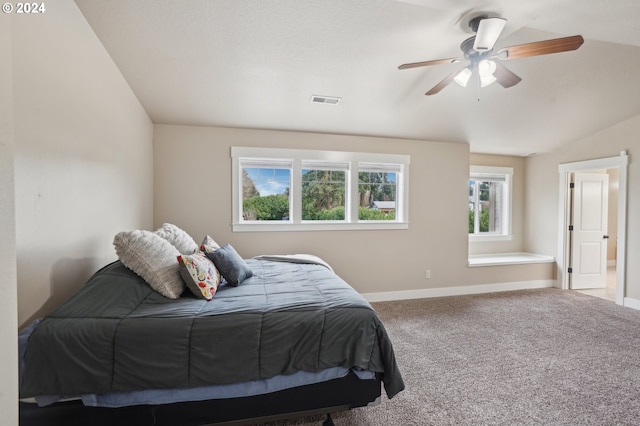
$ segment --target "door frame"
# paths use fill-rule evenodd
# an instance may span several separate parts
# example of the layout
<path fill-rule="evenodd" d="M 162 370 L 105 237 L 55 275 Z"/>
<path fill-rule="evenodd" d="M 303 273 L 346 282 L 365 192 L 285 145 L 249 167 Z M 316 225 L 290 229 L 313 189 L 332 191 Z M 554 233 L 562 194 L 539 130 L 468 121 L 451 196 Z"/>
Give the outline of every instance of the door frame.
<path fill-rule="evenodd" d="M 570 240 L 568 230 L 570 219 L 570 199 L 569 192 L 570 174 L 577 171 L 583 171 L 618 168 L 619 172 L 619 181 L 617 227 L 616 276 L 616 289 L 615 304 L 624 305 L 625 291 L 626 249 L 627 182 L 628 155 L 625 151 L 621 151 L 620 156 L 603 158 L 569 163 L 563 163 L 558 166 L 559 174 L 559 207 L 557 261 L 559 288 L 564 289 L 569 289 L 568 265 L 569 261 L 569 246 Z"/>

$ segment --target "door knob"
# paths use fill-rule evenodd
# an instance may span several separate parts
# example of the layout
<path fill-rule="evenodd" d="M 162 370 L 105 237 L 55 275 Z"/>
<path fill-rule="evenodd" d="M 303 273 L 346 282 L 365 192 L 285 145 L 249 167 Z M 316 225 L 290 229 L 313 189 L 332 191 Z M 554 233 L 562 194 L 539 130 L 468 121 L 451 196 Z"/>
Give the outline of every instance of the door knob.
<path fill-rule="evenodd" d="M 603 235 L 603 239 L 609 239 L 609 235 Z"/>

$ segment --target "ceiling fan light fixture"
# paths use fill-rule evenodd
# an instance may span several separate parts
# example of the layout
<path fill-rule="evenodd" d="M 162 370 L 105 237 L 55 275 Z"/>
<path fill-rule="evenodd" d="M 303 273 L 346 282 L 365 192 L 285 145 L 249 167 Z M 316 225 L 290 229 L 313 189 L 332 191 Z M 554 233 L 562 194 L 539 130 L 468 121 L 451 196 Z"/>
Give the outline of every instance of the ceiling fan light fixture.
<path fill-rule="evenodd" d="M 491 60 L 484 59 L 478 62 L 478 71 L 481 77 L 482 76 L 486 76 L 493 75 L 496 70 L 497 67 L 495 62 Z"/>
<path fill-rule="evenodd" d="M 462 70 L 454 77 L 454 81 L 458 84 L 463 87 L 466 87 L 470 78 L 472 74 L 472 73 L 471 69 L 467 67 Z"/>
<path fill-rule="evenodd" d="M 483 76 L 481 74 L 480 79 L 480 86 L 483 87 L 484 87 L 488 86 L 496 81 L 496 79 L 493 75 Z"/>
<path fill-rule="evenodd" d="M 480 86 L 485 87 L 491 84 L 496 81 L 496 77 L 494 75 L 497 67 L 494 61 L 483 59 L 478 64 L 478 71 L 480 78 Z"/>

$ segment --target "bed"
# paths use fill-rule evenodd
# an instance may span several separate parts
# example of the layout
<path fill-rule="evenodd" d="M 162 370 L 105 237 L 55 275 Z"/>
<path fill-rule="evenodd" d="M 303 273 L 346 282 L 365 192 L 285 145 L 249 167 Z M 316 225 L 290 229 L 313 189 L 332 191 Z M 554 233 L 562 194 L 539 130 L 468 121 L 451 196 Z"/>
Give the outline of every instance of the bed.
<path fill-rule="evenodd" d="M 174 300 L 163 296 L 119 260 L 97 271 L 79 292 L 55 311 L 22 332 L 21 402 L 21 420 L 22 425 L 84 424 L 195 425 L 228 422 L 246 423 L 308 414 L 325 413 L 373 404 L 380 401 L 382 386 L 390 399 L 405 388 L 390 341 L 372 306 L 323 262 L 307 258 L 283 256 L 243 259 L 252 274 L 239 285 L 220 284 L 212 300 L 199 299 L 187 292 Z"/>

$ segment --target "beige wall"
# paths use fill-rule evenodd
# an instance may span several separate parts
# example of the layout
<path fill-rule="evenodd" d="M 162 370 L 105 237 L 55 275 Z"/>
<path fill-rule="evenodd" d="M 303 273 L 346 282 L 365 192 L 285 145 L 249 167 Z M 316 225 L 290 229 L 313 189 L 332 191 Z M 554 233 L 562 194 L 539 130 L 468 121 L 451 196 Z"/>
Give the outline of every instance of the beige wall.
<path fill-rule="evenodd" d="M 552 273 L 538 267 L 510 268 L 468 268 L 467 187 L 469 168 L 468 144 L 460 144 L 321 134 L 186 126 L 155 125 L 154 137 L 154 226 L 159 226 L 164 222 L 171 222 L 183 228 L 198 240 L 208 233 L 220 243 L 230 243 L 245 257 L 271 253 L 313 253 L 327 260 L 343 278 L 361 293 L 373 293 L 425 289 L 550 278 Z M 231 165 L 230 150 L 231 146 L 254 146 L 305 149 L 318 149 L 403 154 L 411 155 L 409 230 L 302 232 L 268 232 L 232 233 L 231 228 Z M 432 279 L 425 279 L 426 269 L 431 270 Z"/>
<path fill-rule="evenodd" d="M 16 251 L 15 231 L 14 170 L 13 94 L 12 81 L 12 35 L 10 18 L 3 14 L 0 18 L 0 84 L 0 274 L 0 287 L 2 291 L 0 302 L 0 366 L 0 410 L 3 425 L 18 425 L 18 376 L 16 367 L 18 363 L 16 331 L 17 327 Z"/>
<path fill-rule="evenodd" d="M 49 312 L 75 292 L 94 271 L 116 257 L 112 245 L 113 235 L 124 228 L 150 227 L 152 223 L 152 149 L 153 127 L 146 113 L 72 0 L 57 0 L 43 15 L 13 16 L 13 70 L 17 266 L 19 323 L 24 324 L 32 318 Z"/>
<path fill-rule="evenodd" d="M 558 183 L 559 177 L 558 166 L 564 163 L 618 156 L 623 149 L 630 155 L 627 186 L 628 192 L 626 245 L 627 249 L 626 258 L 626 296 L 635 299 L 640 299 L 640 264 L 636 261 L 640 256 L 640 223 L 637 219 L 640 215 L 640 163 L 633 157 L 640 154 L 640 142 L 637 137 L 640 130 L 640 115 L 568 145 L 554 153 L 527 158 L 525 186 L 525 207 L 527 218 L 525 225 L 525 250 L 543 253 L 556 253 L 558 238 Z"/>
<path fill-rule="evenodd" d="M 492 155 L 472 153 L 470 156 L 470 164 L 476 166 L 513 167 L 512 188 L 512 239 L 508 241 L 494 241 L 490 242 L 474 241 L 469 243 L 469 254 L 505 253 L 512 252 L 523 252 L 524 197 L 525 158 L 512 156 Z"/>

